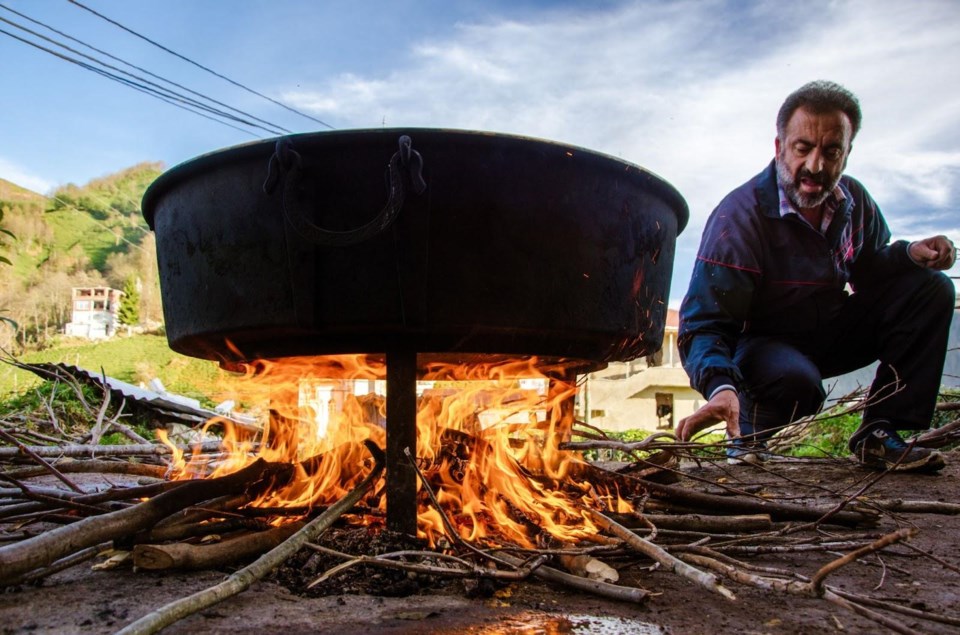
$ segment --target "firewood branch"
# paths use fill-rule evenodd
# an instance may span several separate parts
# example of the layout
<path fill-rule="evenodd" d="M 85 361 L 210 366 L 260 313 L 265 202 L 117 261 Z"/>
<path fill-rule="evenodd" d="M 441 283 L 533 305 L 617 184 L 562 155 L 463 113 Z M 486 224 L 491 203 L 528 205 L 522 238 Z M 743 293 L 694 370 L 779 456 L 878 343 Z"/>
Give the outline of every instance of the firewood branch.
<path fill-rule="evenodd" d="M 133 564 L 137 567 L 153 570 L 173 569 L 190 570 L 210 569 L 229 564 L 260 554 L 275 547 L 301 528 L 303 523 L 293 522 L 263 531 L 251 533 L 224 541 L 210 544 L 177 543 L 171 544 L 138 544 L 133 549 Z"/>
<path fill-rule="evenodd" d="M 709 591 L 717 593 L 730 600 L 735 600 L 734 594 L 722 585 L 721 581 L 714 575 L 695 568 L 670 554 L 660 547 L 638 536 L 630 530 L 597 511 L 586 509 L 592 519 L 602 528 L 622 540 L 632 549 L 649 557 L 671 571 L 694 582 Z"/>
<path fill-rule="evenodd" d="M 916 533 L 916 529 L 903 529 L 884 536 L 870 544 L 833 561 L 824 566 L 814 574 L 810 582 L 811 587 L 817 595 L 821 595 L 826 577 L 843 566 L 864 556 L 911 537 Z"/>
<path fill-rule="evenodd" d="M 76 551 L 147 528 L 176 511 L 193 504 L 231 492 L 243 491 L 257 484 L 272 482 L 276 477 L 289 478 L 291 467 L 265 463 L 262 459 L 239 471 L 221 478 L 187 482 L 184 486 L 159 495 L 145 502 L 117 511 L 87 518 L 72 524 L 54 529 L 26 540 L 0 548 L 0 587 L 34 569 L 45 566 Z"/>
<path fill-rule="evenodd" d="M 349 493 L 282 543 L 259 558 L 254 562 L 229 576 L 224 582 L 166 605 L 144 616 L 119 631 L 116 635 L 143 635 L 155 633 L 169 625 L 246 590 L 255 582 L 261 579 L 301 549 L 306 543 L 314 541 L 338 519 L 353 507 L 380 477 L 384 467 L 384 454 L 376 445 L 368 441 L 364 442 L 375 458 L 375 465 L 368 475 Z"/>

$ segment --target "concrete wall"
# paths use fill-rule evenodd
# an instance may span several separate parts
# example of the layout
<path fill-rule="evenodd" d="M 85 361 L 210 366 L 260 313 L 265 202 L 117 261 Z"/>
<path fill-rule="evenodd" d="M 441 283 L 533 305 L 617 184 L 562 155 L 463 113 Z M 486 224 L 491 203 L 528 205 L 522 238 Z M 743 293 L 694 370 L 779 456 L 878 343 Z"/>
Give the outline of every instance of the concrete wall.
<path fill-rule="evenodd" d="M 691 414 L 704 403 L 703 398 L 691 388 L 686 374 L 681 367 L 647 367 L 629 374 L 627 364 L 612 364 L 602 374 L 598 373 L 587 376 L 584 380 L 578 398 L 579 419 L 606 431 L 620 431 L 632 429 L 652 430 L 671 430 L 680 419 Z M 657 393 L 670 396 L 673 408 L 670 416 L 658 417 Z"/>

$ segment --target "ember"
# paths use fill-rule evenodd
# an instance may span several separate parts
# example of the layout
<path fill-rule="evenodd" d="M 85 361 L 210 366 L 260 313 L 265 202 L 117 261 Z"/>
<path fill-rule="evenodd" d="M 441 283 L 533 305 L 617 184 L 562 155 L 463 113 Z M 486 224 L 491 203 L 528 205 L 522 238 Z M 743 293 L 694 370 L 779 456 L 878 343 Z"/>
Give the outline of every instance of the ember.
<path fill-rule="evenodd" d="M 628 513 L 633 506 L 617 492 L 579 477 L 585 464 L 577 453 L 559 449 L 560 443 L 569 440 L 573 422 L 571 403 L 576 385 L 547 375 L 532 357 L 526 360 L 459 365 L 437 362 L 428 365 L 418 386 L 416 459 L 418 469 L 461 539 L 506 542 L 531 547 L 548 543 L 550 537 L 571 543 L 597 535 L 598 529 L 585 508 Z M 386 373 L 383 361 L 364 356 L 333 356 L 258 361 L 245 365 L 244 402 L 263 404 L 271 413 L 259 444 L 227 421 L 209 422 L 225 428 L 227 456 L 210 469 L 199 453 L 192 458 L 177 456 L 174 465 L 176 478 L 191 478 L 200 473 L 216 478 L 239 470 L 260 458 L 272 463 L 295 464 L 295 477 L 281 487 L 264 492 L 251 506 L 272 508 L 328 506 L 340 498 L 366 473 L 364 439 L 383 447 L 386 443 L 385 414 Z M 433 507 L 422 483 L 417 491 L 417 534 L 434 544 L 447 532 L 440 510 Z M 366 500 L 375 513 L 357 515 L 356 522 L 378 525 L 387 509 L 384 483 Z"/>

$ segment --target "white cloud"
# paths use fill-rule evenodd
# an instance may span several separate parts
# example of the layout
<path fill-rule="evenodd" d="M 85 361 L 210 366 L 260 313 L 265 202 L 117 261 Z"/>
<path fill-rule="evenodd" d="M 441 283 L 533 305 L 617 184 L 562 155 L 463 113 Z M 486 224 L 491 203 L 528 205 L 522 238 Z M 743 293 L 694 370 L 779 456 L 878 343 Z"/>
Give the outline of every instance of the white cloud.
<path fill-rule="evenodd" d="M 49 192 L 54 188 L 55 184 L 30 173 L 25 169 L 19 166 L 14 162 L 3 157 L 0 157 L 0 177 L 17 185 L 37 193 L 44 194 Z"/>
<path fill-rule="evenodd" d="M 809 2 L 796 6 L 774 0 L 750 3 L 716 1 L 664 2 L 629 2 L 608 11 L 554 11 L 525 21 L 497 20 L 459 25 L 444 38 L 415 45 L 407 65 L 380 77 L 339 76 L 323 87 L 283 96 L 298 106 L 355 126 L 418 126 L 478 129 L 542 137 L 587 147 L 640 164 L 663 176 L 683 193 L 691 207 L 691 223 L 679 242 L 673 295 L 682 294 L 705 217 L 724 194 L 756 173 L 772 158 L 775 113 L 785 95 L 810 79 L 827 78 L 843 83 L 859 95 L 866 117 L 850 163 L 850 172 L 865 182 L 891 218 L 913 206 L 956 207 L 958 168 L 956 112 L 960 111 L 960 86 L 954 81 L 956 53 L 960 48 L 960 4 L 947 0 L 904 3 L 899 1 Z M 953 220 L 945 228 L 955 232 Z"/>

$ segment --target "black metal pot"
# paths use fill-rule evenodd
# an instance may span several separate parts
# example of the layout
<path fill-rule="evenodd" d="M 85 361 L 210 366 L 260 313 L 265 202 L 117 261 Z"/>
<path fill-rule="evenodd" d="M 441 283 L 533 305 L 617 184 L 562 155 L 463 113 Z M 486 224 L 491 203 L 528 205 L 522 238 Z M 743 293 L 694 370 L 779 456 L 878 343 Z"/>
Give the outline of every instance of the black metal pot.
<path fill-rule="evenodd" d="M 374 129 L 303 134 L 240 146 L 202 156 L 171 169 L 150 186 L 143 199 L 143 214 L 155 233 L 167 336 L 173 350 L 197 357 L 232 361 L 302 355 L 401 350 L 434 353 L 536 355 L 604 361 L 632 359 L 655 351 L 662 341 L 676 237 L 688 221 L 687 205 L 674 187 L 638 166 L 577 147 L 516 136 L 436 129 Z"/>

